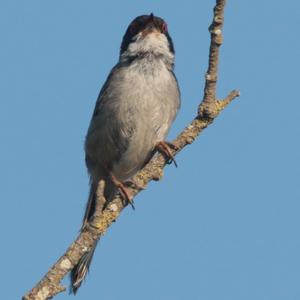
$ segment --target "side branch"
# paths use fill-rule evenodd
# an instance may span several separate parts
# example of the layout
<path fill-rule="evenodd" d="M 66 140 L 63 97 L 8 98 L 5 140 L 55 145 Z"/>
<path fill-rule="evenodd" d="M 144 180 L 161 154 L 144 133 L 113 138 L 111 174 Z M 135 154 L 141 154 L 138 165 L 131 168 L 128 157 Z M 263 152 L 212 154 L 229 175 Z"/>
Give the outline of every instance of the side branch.
<path fill-rule="evenodd" d="M 225 0 L 217 0 L 214 9 L 214 15 L 212 24 L 209 27 L 209 31 L 211 35 L 211 38 L 209 54 L 209 62 L 208 69 L 205 76 L 205 80 L 204 95 L 203 100 L 200 104 L 198 110 L 198 114 L 204 117 L 205 116 L 209 118 L 215 118 L 217 113 L 216 106 L 215 108 L 216 100 L 216 91 L 218 70 L 219 56 L 219 49 L 223 42 L 223 36 L 222 32 L 224 20 L 224 14 Z"/>
<path fill-rule="evenodd" d="M 65 253 L 53 266 L 35 287 L 23 297 L 23 300 L 44 300 L 52 298 L 57 294 L 65 290 L 60 282 L 78 262 L 83 255 L 90 250 L 97 241 L 106 231 L 110 226 L 119 216 L 125 206 L 120 196 L 116 196 L 100 214 L 105 200 L 103 194 L 104 186 L 104 182 L 100 181 L 98 186 L 97 193 L 97 200 L 98 200 L 96 212 L 91 223 L 86 225 L 72 244 Z M 214 11 L 213 21 L 209 29 L 211 36 L 211 40 L 209 54 L 209 64 L 205 79 L 204 97 L 198 108 L 198 114 L 194 119 L 178 136 L 173 142 L 177 150 L 171 150 L 174 156 L 186 146 L 192 143 L 203 130 L 214 121 L 214 120 L 227 105 L 234 99 L 239 96 L 239 92 L 234 90 L 223 100 L 217 101 L 216 96 L 217 75 L 219 56 L 219 49 L 223 40 L 222 31 L 224 19 L 224 14 L 225 0 L 216 0 L 216 4 Z M 158 154 L 136 175 L 134 176 L 133 181 L 137 183 L 136 187 L 131 187 L 130 192 L 134 196 L 140 192 L 142 188 L 146 188 L 149 181 L 158 180 L 163 176 L 163 170 L 166 165 L 166 160 L 162 155 Z"/>

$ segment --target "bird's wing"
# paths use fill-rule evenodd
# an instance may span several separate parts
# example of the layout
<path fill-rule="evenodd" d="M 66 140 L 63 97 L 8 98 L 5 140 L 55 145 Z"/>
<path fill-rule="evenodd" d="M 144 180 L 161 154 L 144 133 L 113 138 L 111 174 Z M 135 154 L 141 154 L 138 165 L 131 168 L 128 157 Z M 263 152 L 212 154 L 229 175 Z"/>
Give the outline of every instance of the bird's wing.
<path fill-rule="evenodd" d="M 91 160 L 94 164 L 98 162 L 110 171 L 112 167 L 112 164 L 119 160 L 121 156 L 126 150 L 128 145 L 126 140 L 120 137 L 122 128 L 117 116 L 118 114 L 118 109 L 120 98 L 120 93 L 117 85 L 118 79 L 115 77 L 122 76 L 117 64 L 111 71 L 106 81 L 101 90 L 97 100 L 86 138 L 85 148 L 86 152 L 86 161 Z"/>

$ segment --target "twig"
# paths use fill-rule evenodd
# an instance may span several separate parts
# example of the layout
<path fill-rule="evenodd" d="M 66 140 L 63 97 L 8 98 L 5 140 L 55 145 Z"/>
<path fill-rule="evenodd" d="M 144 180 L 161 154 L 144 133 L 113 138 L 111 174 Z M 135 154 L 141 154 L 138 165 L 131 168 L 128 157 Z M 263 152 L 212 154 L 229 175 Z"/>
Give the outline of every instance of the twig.
<path fill-rule="evenodd" d="M 95 216 L 91 224 L 88 223 L 65 253 L 53 266 L 37 285 L 27 294 L 23 298 L 23 300 L 43 300 L 51 298 L 58 294 L 66 289 L 61 285 L 61 281 L 85 253 L 89 251 L 97 240 L 104 234 L 109 227 L 118 217 L 125 207 L 123 202 L 120 196 L 116 196 L 105 209 L 101 214 L 104 199 L 103 194 L 104 186 L 104 182 L 100 182 L 98 188 L 97 196 L 98 202 Z M 219 54 L 219 49 L 223 41 L 222 30 L 224 18 L 224 12 L 225 0 L 217 0 L 214 10 L 213 22 L 209 28 L 211 35 L 211 41 L 209 53 L 209 64 L 205 79 L 204 97 L 198 108 L 198 113 L 194 120 L 184 129 L 172 143 L 176 146 L 176 150 L 171 150 L 174 156 L 186 146 L 192 143 L 195 139 L 207 126 L 211 124 L 224 108 L 240 95 L 238 91 L 232 91 L 224 100 L 218 101 L 216 98 L 216 89 Z M 134 196 L 147 186 L 148 182 L 152 180 L 159 180 L 162 176 L 164 168 L 166 164 L 166 159 L 160 154 L 154 157 L 132 180 L 137 183 L 137 187 L 132 186 L 129 192 Z"/>

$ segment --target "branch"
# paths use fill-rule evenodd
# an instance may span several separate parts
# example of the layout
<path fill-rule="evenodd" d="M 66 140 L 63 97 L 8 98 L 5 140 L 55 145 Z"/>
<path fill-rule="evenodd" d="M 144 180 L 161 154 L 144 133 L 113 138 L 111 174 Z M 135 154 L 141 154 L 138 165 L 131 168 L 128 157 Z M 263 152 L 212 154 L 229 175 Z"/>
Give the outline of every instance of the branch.
<path fill-rule="evenodd" d="M 104 235 L 106 231 L 110 226 L 119 216 L 122 211 L 126 206 L 122 198 L 118 195 L 111 201 L 100 215 L 105 200 L 103 194 L 104 186 L 104 182 L 100 181 L 98 186 L 97 193 L 97 200 L 98 200 L 96 212 L 91 223 L 87 224 L 64 254 L 51 268 L 48 272 L 34 288 L 23 297 L 23 300 L 43 300 L 52 298 L 57 294 L 66 290 L 60 282 L 78 262 L 83 255 L 90 250 L 100 237 Z M 213 122 L 223 109 L 239 96 L 239 92 L 234 90 L 223 100 L 216 100 L 216 94 L 217 76 L 219 56 L 219 49 L 223 40 L 222 32 L 224 17 L 224 12 L 225 0 L 216 0 L 216 4 L 214 11 L 213 21 L 209 28 L 211 39 L 209 54 L 209 64 L 205 79 L 204 97 L 198 108 L 198 114 L 192 121 L 177 137 L 173 142 L 175 149 L 171 150 L 174 156 L 186 146 L 192 143 L 205 128 Z M 163 174 L 163 170 L 167 163 L 165 158 L 162 155 L 158 154 L 139 172 L 134 176 L 133 180 L 137 185 L 129 188 L 133 197 L 146 187 L 148 183 L 153 180 L 159 180 Z"/>

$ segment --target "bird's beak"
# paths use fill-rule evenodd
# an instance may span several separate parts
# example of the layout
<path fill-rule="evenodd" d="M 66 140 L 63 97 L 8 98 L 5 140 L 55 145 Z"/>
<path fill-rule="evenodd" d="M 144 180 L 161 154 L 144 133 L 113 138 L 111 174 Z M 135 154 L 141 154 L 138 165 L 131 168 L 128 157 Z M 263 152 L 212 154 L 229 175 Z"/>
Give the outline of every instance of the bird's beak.
<path fill-rule="evenodd" d="M 156 25 L 152 22 L 148 24 L 146 28 L 142 31 L 142 36 L 144 37 L 152 33 L 160 33 L 160 30 L 155 26 Z"/>
<path fill-rule="evenodd" d="M 157 27 L 155 23 L 154 15 L 152 12 L 149 16 L 148 22 L 146 27 L 141 33 L 141 34 L 143 38 L 152 33 L 156 33 L 157 34 L 161 33 L 159 29 Z"/>

